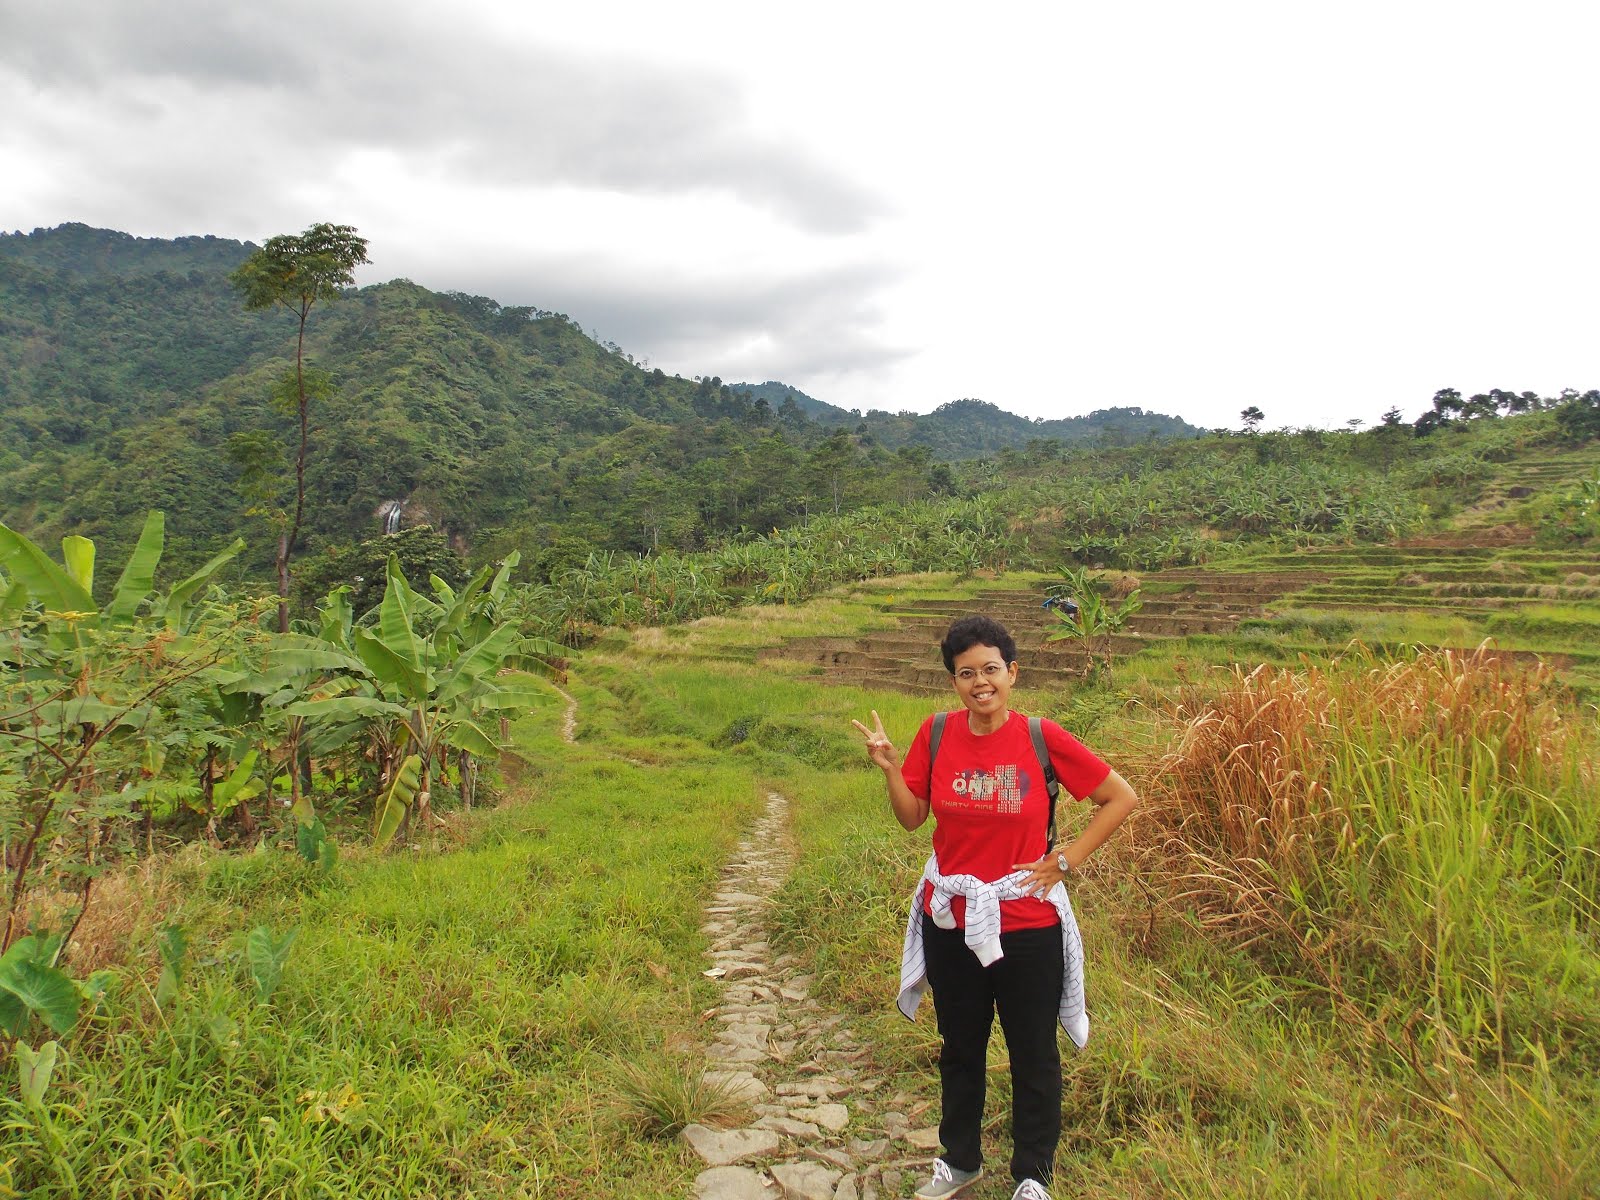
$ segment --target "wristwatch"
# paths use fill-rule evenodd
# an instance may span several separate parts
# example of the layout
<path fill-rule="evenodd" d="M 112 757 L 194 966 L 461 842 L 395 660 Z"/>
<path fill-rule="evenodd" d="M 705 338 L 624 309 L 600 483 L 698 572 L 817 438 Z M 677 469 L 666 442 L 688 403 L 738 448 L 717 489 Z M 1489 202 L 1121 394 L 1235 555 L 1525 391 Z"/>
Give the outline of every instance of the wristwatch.
<path fill-rule="evenodd" d="M 1056 859 L 1058 867 L 1063 876 L 1070 876 L 1074 874 L 1074 869 L 1064 854 L 1057 854 Z"/>

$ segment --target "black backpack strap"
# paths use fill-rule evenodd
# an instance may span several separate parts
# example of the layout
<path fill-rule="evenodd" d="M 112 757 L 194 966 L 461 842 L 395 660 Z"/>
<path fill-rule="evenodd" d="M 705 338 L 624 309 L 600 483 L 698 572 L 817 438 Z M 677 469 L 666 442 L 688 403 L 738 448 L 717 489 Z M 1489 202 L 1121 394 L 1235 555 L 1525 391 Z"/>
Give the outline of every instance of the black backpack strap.
<path fill-rule="evenodd" d="M 1029 717 L 1028 722 L 1030 735 L 1037 758 L 1042 769 L 1050 805 L 1047 832 L 1047 853 L 1055 846 L 1057 837 L 1056 816 L 1056 803 L 1060 788 L 1059 782 L 1054 771 L 1044 737 L 1042 717 Z"/>
<path fill-rule="evenodd" d="M 949 714 L 942 711 L 934 714 L 932 718 L 929 747 L 929 776 L 931 785 L 932 770 L 942 739 L 946 722 Z"/>

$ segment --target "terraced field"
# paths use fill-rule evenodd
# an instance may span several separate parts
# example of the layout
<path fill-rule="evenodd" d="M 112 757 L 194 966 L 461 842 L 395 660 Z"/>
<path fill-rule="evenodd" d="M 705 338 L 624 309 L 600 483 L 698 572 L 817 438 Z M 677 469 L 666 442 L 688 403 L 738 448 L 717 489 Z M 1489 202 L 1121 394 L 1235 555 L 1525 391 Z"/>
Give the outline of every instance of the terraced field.
<path fill-rule="evenodd" d="M 983 613 L 1001 619 L 1017 640 L 1023 668 L 1020 684 L 1032 687 L 1061 687 L 1083 678 L 1087 664 L 1086 650 L 1074 643 L 1046 641 L 1049 632 L 1060 627 L 1060 618 L 1041 606 L 1047 577 L 1026 577 L 1009 581 L 1012 586 L 981 591 L 971 600 L 927 600 L 902 602 L 886 609 L 898 618 L 896 628 L 857 639 L 820 637 L 792 640 L 766 655 L 811 663 L 829 681 L 927 694 L 946 692 L 950 682 L 937 653 L 938 641 L 953 618 L 969 613 Z M 1229 572 L 1174 571 L 1144 576 L 1140 581 L 1144 602 L 1124 633 L 1110 639 L 1109 646 L 1116 655 L 1133 655 L 1156 645 L 1231 634 L 1244 619 L 1260 616 L 1284 597 L 1328 578 L 1316 570 Z"/>
<path fill-rule="evenodd" d="M 1225 570 L 1191 568 L 1148 574 L 1139 579 L 1143 604 L 1124 633 L 1109 641 L 1113 654 L 1180 653 L 1199 662 L 1288 663 L 1354 638 L 1391 651 L 1410 644 L 1471 648 L 1490 638 L 1505 654 L 1549 660 L 1582 693 L 1600 693 L 1600 550 L 1548 551 L 1530 546 L 1526 536 L 1493 535 L 1476 544 L 1483 531 L 1465 530 L 1404 544 L 1265 554 Z M 1087 653 L 1076 643 L 1045 640 L 1060 620 L 1041 605 L 1048 578 L 1014 577 L 967 600 L 910 600 L 888 606 L 896 627 L 858 638 L 811 637 L 790 641 L 764 655 L 807 663 L 828 681 L 923 694 L 944 693 L 949 684 L 935 647 L 952 618 L 970 612 L 988 613 L 1003 621 L 1018 639 L 1023 686 L 1061 689 L 1084 677 Z"/>

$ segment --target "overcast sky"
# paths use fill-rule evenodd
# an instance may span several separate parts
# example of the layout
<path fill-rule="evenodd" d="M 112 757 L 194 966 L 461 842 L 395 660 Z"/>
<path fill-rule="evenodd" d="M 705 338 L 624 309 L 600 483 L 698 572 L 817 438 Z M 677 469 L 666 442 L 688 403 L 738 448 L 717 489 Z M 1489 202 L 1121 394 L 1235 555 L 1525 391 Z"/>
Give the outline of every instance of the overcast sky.
<path fill-rule="evenodd" d="M 776 378 L 842 407 L 924 411 L 964 396 L 1044 418 L 1130 403 L 1218 427 L 1257 404 L 1271 426 L 1372 421 L 1392 405 L 1414 417 L 1439 389 L 1600 387 L 1600 228 L 1595 71 L 1600 5 L 1585 3 L 1263 3 L 843 4 L 364 2 L 165 0 L 0 0 L 0 226 L 10 231 L 80 221 L 151 237 L 206 233 L 256 240 L 325 220 L 355 224 L 371 243 L 364 283 L 395 277 L 565 312 L 593 333 L 670 372 L 754 381 Z"/>

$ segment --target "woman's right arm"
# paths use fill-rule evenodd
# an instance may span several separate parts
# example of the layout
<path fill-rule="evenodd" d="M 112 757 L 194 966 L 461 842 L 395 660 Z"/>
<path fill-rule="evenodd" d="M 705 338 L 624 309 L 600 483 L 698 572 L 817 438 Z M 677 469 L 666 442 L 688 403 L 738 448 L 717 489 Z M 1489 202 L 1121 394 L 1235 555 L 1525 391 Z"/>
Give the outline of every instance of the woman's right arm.
<path fill-rule="evenodd" d="M 851 722 L 865 737 L 869 759 L 883 772 L 890 805 L 896 819 L 906 830 L 915 830 L 925 822 L 929 813 L 929 802 L 915 795 L 905 783 L 898 756 L 883 727 L 877 711 L 872 711 L 873 729 L 858 721 Z"/>

